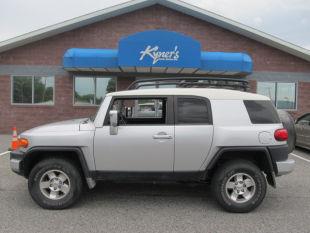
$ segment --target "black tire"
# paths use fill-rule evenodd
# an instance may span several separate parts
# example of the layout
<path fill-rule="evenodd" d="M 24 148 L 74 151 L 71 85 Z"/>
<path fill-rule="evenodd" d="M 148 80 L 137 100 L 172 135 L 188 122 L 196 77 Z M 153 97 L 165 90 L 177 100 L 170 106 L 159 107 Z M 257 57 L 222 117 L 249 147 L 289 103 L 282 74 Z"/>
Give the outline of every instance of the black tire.
<path fill-rule="evenodd" d="M 288 153 L 290 153 L 295 149 L 296 139 L 295 122 L 292 116 L 287 112 L 283 110 L 278 110 L 278 112 L 279 116 L 284 128 L 288 131 L 288 138 L 287 142 L 288 146 Z"/>
<path fill-rule="evenodd" d="M 30 173 L 28 181 L 28 188 L 32 198 L 38 205 L 45 209 L 63 209 L 67 208 L 71 206 L 78 200 L 81 195 L 83 188 L 83 184 L 81 174 L 79 170 L 73 163 L 69 161 L 64 159 L 54 158 L 50 158 L 39 162 L 39 163 L 34 166 Z M 55 170 L 63 172 L 68 178 L 66 182 L 70 182 L 70 188 L 66 195 L 62 198 L 57 200 L 50 199 L 44 195 L 40 188 L 40 181 L 43 175 L 50 170 Z M 61 191 L 60 193 L 64 195 Z"/>
<path fill-rule="evenodd" d="M 223 164 L 217 169 L 212 178 L 212 183 L 211 183 L 213 195 L 217 201 L 223 208 L 229 212 L 242 213 L 250 212 L 251 211 L 261 204 L 266 194 L 267 185 L 265 176 L 261 171 L 256 165 L 249 161 L 239 159 L 241 160 L 236 160 L 227 162 Z M 230 199 L 228 192 L 226 190 L 226 184 L 231 177 L 239 173 L 243 173 L 247 175 L 253 179 L 255 184 L 255 189 L 254 189 L 252 198 L 242 203 L 238 203 Z"/>

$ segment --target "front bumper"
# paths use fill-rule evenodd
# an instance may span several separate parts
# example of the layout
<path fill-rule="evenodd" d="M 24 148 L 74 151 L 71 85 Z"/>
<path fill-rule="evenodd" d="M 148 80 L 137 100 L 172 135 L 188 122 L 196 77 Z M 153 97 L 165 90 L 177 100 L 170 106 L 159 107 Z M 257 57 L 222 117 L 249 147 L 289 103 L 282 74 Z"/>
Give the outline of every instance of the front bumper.
<path fill-rule="evenodd" d="M 284 175 L 289 173 L 293 171 L 295 166 L 295 161 L 292 159 L 286 159 L 288 160 L 276 162 L 277 170 L 278 170 L 277 175 L 278 176 Z"/>
<path fill-rule="evenodd" d="M 10 154 L 10 166 L 12 171 L 18 174 L 23 176 L 24 174 L 24 161 L 25 153 L 20 151 L 12 151 Z"/>

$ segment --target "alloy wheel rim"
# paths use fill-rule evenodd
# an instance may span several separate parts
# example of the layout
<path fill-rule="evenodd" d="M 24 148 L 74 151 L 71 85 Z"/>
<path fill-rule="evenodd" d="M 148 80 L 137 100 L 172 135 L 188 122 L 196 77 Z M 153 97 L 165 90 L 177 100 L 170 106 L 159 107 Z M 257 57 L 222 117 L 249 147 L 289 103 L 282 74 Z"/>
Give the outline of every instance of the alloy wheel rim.
<path fill-rule="evenodd" d="M 49 170 L 43 174 L 40 180 L 39 187 L 40 185 L 40 190 L 43 195 L 49 199 L 54 200 L 58 200 L 63 198 L 68 195 L 71 186 L 70 184 L 70 180 L 66 173 L 62 171 L 58 170 Z"/>
<path fill-rule="evenodd" d="M 226 191 L 226 193 L 229 199 L 236 203 L 244 203 L 248 201 L 253 198 L 254 195 L 256 190 L 256 185 L 254 180 L 249 174 L 243 173 L 237 173 L 233 175 L 227 180 L 225 187 Z"/>

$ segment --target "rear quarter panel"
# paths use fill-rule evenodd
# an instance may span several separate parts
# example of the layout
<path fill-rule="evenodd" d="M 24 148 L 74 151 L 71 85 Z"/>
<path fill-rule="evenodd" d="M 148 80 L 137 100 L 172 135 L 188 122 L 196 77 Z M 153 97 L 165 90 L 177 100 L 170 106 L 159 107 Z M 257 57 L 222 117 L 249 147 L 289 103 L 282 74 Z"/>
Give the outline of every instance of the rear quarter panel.
<path fill-rule="evenodd" d="M 204 170 L 220 148 L 223 147 L 243 147 L 260 146 L 264 147 L 274 145 L 282 145 L 287 143 L 285 142 L 280 142 L 275 140 L 273 135 L 276 129 L 283 128 L 282 123 L 274 124 L 252 124 L 245 106 L 242 100 L 211 100 L 212 111 L 214 128 L 213 141 L 211 149 L 209 154 L 206 158 L 201 167 L 200 170 Z"/>

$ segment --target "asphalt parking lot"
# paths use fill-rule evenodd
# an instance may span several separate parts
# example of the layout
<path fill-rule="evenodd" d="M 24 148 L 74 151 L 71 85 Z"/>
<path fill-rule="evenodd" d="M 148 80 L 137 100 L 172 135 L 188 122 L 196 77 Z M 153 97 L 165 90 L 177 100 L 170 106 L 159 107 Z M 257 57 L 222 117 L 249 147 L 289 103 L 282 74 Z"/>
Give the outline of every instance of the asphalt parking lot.
<path fill-rule="evenodd" d="M 0 232 L 76 232 L 161 232 L 252 232 L 282 232 L 310 232 L 310 153 L 302 150 L 296 150 L 291 156 L 296 162 L 295 172 L 277 179 L 277 189 L 268 187 L 267 195 L 262 205 L 252 212 L 247 214 L 235 214 L 227 213 L 220 209 L 212 197 L 208 185 L 159 184 L 107 184 L 101 183 L 93 190 L 86 192 L 79 203 L 70 209 L 59 211 L 43 210 L 34 203 L 28 193 L 26 179 L 16 175 L 9 169 L 9 154 L 0 155 Z M 10 138 L 9 136 L 0 136 L 0 154 L 7 150 Z"/>

